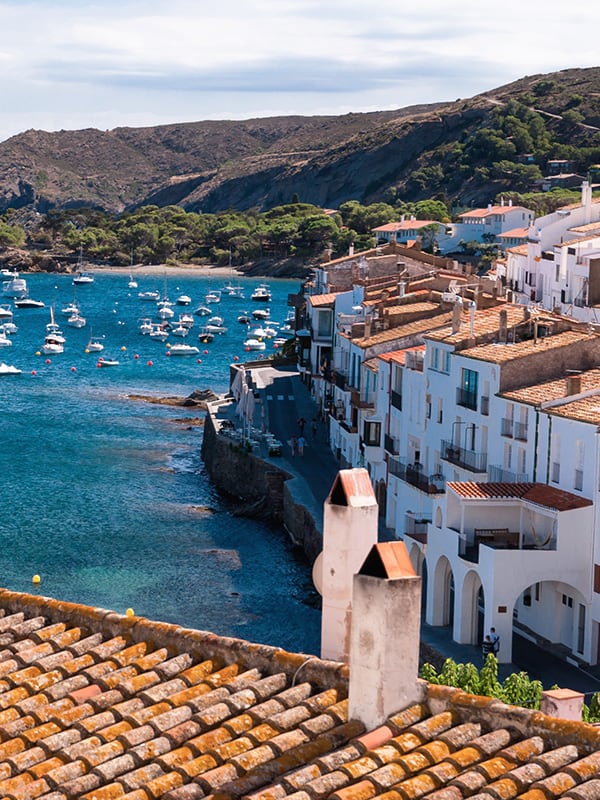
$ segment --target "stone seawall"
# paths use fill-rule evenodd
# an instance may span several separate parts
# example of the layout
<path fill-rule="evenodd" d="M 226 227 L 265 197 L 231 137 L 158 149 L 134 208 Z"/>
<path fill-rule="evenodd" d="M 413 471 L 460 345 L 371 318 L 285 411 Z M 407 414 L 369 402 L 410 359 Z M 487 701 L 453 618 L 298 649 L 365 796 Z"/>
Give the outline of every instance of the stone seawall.
<path fill-rule="evenodd" d="M 294 542 L 303 549 L 311 564 L 322 549 L 322 509 L 316 509 L 314 501 L 303 480 L 295 477 L 283 468 L 248 451 L 245 447 L 217 434 L 210 410 L 206 417 L 203 434 L 202 456 L 211 480 L 219 491 L 236 500 L 240 505 L 239 514 L 268 520 L 283 527 Z"/>

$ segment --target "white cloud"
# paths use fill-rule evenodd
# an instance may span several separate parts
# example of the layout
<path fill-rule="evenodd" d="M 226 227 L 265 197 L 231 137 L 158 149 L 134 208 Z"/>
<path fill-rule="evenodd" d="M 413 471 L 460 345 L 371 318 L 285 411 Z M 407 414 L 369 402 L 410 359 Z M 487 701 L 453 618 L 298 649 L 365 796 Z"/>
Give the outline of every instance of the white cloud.
<path fill-rule="evenodd" d="M 586 0 L 572 0 L 564 17 L 544 0 L 532 0 L 526 6 L 516 0 L 495 4 L 466 0 L 460 8 L 435 0 L 409 5 L 393 0 L 381 0 L 375 7 L 364 0 L 254 0 L 222 0 L 210 3 L 202 0 L 101 0 L 85 3 L 80 0 L 0 0 L 0 63 L 3 75 L 3 100 L 0 112 L 0 139 L 29 127 L 56 128 L 153 124 L 223 117 L 234 118 L 292 113 L 323 114 L 388 108 L 467 97 L 529 74 L 597 63 L 596 49 L 590 32 L 598 28 L 600 9 Z"/>

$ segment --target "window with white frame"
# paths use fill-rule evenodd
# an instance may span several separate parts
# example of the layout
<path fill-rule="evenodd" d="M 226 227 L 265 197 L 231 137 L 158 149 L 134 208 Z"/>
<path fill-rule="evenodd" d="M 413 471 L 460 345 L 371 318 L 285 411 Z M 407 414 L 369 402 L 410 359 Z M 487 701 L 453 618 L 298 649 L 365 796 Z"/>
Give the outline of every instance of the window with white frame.
<path fill-rule="evenodd" d="M 574 489 L 578 491 L 583 491 L 583 475 L 584 453 L 584 444 L 583 440 L 577 440 L 575 448 L 575 461 L 574 484 Z"/>

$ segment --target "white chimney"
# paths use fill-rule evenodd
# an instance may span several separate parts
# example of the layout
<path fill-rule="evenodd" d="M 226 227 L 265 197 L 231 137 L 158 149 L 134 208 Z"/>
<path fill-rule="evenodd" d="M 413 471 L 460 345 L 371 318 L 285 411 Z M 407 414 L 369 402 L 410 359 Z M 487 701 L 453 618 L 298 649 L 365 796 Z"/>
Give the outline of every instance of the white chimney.
<path fill-rule="evenodd" d="M 550 716 L 568 720 L 581 721 L 583 704 L 584 698 L 584 694 L 568 689 L 555 689 L 542 692 L 540 710 L 545 714 Z"/>
<path fill-rule="evenodd" d="M 354 244 L 352 241 L 349 246 L 349 254 L 348 252 L 349 257 L 352 257 L 354 254 Z"/>
<path fill-rule="evenodd" d="M 349 692 L 349 718 L 361 720 L 368 731 L 383 724 L 390 715 L 421 700 L 422 687 L 418 681 L 421 593 L 421 578 L 416 575 L 403 541 L 377 543 L 371 550 L 358 574 L 354 576 Z"/>
<path fill-rule="evenodd" d="M 378 527 L 378 507 L 368 472 L 363 467 L 339 471 L 324 505 L 323 540 L 323 550 L 316 560 L 313 570 L 316 585 L 322 596 L 321 658 L 347 662 L 350 654 L 350 628 L 352 612 L 352 579 L 377 541 Z"/>
<path fill-rule="evenodd" d="M 582 186 L 582 197 L 581 202 L 584 209 L 584 224 L 588 224 L 591 222 L 592 200 L 592 187 L 588 181 L 583 181 Z"/>

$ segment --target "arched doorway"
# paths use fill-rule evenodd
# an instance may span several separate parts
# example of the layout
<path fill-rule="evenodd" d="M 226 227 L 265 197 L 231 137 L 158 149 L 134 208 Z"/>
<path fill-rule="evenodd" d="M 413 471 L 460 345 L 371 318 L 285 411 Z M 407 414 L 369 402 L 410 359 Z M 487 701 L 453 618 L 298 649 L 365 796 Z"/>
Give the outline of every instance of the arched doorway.
<path fill-rule="evenodd" d="M 449 561 L 445 556 L 441 556 L 436 563 L 433 573 L 433 592 L 432 605 L 431 624 L 437 626 L 452 626 L 454 618 L 454 578 L 451 566 Z"/>
<path fill-rule="evenodd" d="M 466 575 L 463 583 L 461 603 L 461 642 L 476 645 L 481 641 L 483 626 L 484 602 L 483 589 L 480 578 L 476 571 L 470 570 Z"/>
<path fill-rule="evenodd" d="M 417 575 L 421 577 L 422 581 L 421 608 L 423 614 L 425 613 L 427 594 L 427 563 L 422 550 L 417 544 L 413 543 L 409 552 L 409 557 Z"/>

